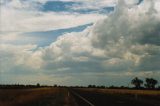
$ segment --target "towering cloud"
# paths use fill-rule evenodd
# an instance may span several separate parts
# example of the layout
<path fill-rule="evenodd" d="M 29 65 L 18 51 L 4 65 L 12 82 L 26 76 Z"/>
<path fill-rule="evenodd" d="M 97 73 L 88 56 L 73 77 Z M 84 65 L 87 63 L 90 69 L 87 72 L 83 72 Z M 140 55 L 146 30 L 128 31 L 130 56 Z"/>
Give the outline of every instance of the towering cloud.
<path fill-rule="evenodd" d="M 19 58 L 17 55 L 23 55 L 26 59 L 18 62 L 22 62 L 20 65 L 25 67 L 27 66 L 33 68 L 29 70 L 34 70 L 48 76 L 54 75 L 61 76 L 69 80 L 73 80 L 80 77 L 86 79 L 85 75 L 88 75 L 88 81 L 99 83 L 105 79 L 106 76 L 108 79 L 112 79 L 123 80 L 129 78 L 133 76 L 148 76 L 158 77 L 160 74 L 160 68 L 159 64 L 160 56 L 160 12 L 156 5 L 157 1 L 145 0 L 138 5 L 134 2 L 132 4 L 121 0 L 119 0 L 118 4 L 114 12 L 110 14 L 104 19 L 100 20 L 92 26 L 90 26 L 82 32 L 74 32 L 65 34 L 57 38 L 57 40 L 48 46 L 43 48 L 38 48 L 34 47 L 30 49 L 23 49 L 23 52 L 16 51 L 16 53 L 12 51 L 7 51 L 9 55 Z M 5 54 L 2 58 L 2 64 L 6 58 Z M 13 67 L 19 65 L 16 61 Z M 12 62 L 16 60 L 8 57 Z M 76 82 L 82 84 L 84 82 Z M 5 51 L 2 48 L 1 51 Z"/>
<path fill-rule="evenodd" d="M 100 63 L 98 64 L 94 65 L 98 67 L 102 62 L 101 70 L 108 71 L 114 70 L 116 66 L 118 68 L 116 70 L 125 71 L 130 71 L 128 70 L 137 71 L 150 71 L 159 70 L 158 60 L 159 58 L 160 49 L 159 45 L 160 37 L 159 27 L 160 23 L 159 12 L 155 8 L 154 2 L 150 1 L 145 1 L 139 5 L 135 5 L 134 7 L 130 8 L 128 6 L 124 1 L 120 1 L 118 7 L 117 5 L 116 10 L 105 19 L 98 22 L 91 27 L 80 33 L 72 33 L 66 34 L 58 38 L 57 41 L 50 45 L 46 50 L 45 56 L 47 55 L 48 57 L 52 56 L 57 58 L 52 59 L 53 61 L 57 59 L 64 61 L 74 61 L 78 62 L 79 61 L 73 58 L 83 57 L 84 61 L 88 62 L 91 61 L 96 60 L 96 63 Z M 73 64 L 73 66 L 69 68 L 75 68 Z M 96 58 L 100 58 L 97 61 Z M 153 65 L 149 63 L 155 63 Z M 106 65 L 104 68 L 104 63 Z M 143 65 L 146 63 L 146 66 Z M 94 69 L 97 70 L 99 69 Z"/>

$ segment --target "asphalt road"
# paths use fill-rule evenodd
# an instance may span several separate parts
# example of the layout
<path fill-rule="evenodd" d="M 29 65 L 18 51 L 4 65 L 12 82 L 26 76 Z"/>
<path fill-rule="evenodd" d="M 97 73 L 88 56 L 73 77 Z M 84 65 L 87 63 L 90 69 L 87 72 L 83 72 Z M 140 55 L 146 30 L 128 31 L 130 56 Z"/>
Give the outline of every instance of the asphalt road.
<path fill-rule="evenodd" d="M 160 104 L 158 103 L 151 102 L 151 101 L 136 99 L 132 97 L 124 95 L 112 94 L 105 94 L 101 93 L 91 92 L 75 89 L 70 89 L 69 91 L 70 93 L 74 98 L 78 105 L 79 106 L 160 106 Z"/>

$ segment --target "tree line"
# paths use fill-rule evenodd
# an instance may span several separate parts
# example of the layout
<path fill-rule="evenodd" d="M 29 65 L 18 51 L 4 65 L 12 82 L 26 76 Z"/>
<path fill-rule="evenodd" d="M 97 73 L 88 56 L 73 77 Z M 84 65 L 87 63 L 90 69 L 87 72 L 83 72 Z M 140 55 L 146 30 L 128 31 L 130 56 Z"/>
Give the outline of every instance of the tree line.
<path fill-rule="evenodd" d="M 96 85 L 80 86 L 63 86 L 55 84 L 52 86 L 45 85 L 41 85 L 38 83 L 34 85 L 30 85 L 16 84 L 8 85 L 0 84 L 0 89 L 15 89 L 20 88 L 18 89 L 33 88 L 48 87 L 64 87 L 79 88 L 102 88 L 117 89 L 159 89 L 160 91 L 160 86 L 156 88 L 156 86 L 158 83 L 158 81 L 156 79 L 152 78 L 146 78 L 145 81 L 142 80 L 137 77 L 136 77 L 132 79 L 130 83 L 135 86 L 131 88 L 132 87 L 120 86 L 121 87 L 113 86 L 114 85 L 107 87 L 103 85 L 99 86 L 98 84 L 98 86 Z M 145 86 L 142 86 L 143 85 Z"/>
<path fill-rule="evenodd" d="M 104 85 L 100 86 L 92 85 L 88 85 L 88 88 L 104 88 L 119 89 L 160 89 L 160 86 L 156 88 L 156 86 L 158 83 L 158 81 L 156 79 L 152 78 L 147 78 L 146 77 L 145 82 L 137 77 L 136 77 L 132 79 L 130 83 L 135 86 L 131 88 L 132 87 L 120 86 L 121 87 L 113 86 L 113 85 L 108 87 L 102 86 Z M 143 85 L 145 86 L 142 86 Z"/>
<path fill-rule="evenodd" d="M 47 87 L 53 87 L 51 86 L 45 85 L 41 85 L 38 83 L 34 85 L 33 84 L 31 85 L 17 84 L 0 84 L 0 89 L 25 89 L 28 88 L 26 89 L 34 88 Z"/>
<path fill-rule="evenodd" d="M 145 80 L 145 84 L 144 81 L 138 78 L 139 77 L 134 77 L 136 78 L 132 79 L 131 84 L 133 84 L 137 90 L 138 89 L 143 88 L 142 86 L 144 83 L 144 87 L 148 89 L 155 89 L 155 87 L 158 83 L 158 81 L 156 79 L 152 78 L 146 78 Z"/>

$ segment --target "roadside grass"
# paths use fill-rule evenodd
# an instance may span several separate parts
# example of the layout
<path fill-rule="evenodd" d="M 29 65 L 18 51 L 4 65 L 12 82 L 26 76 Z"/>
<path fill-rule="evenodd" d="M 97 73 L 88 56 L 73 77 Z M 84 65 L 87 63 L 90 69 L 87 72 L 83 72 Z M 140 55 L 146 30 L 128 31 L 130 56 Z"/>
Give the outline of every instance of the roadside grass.
<path fill-rule="evenodd" d="M 134 94 L 141 95 L 156 96 L 160 96 L 160 90 L 136 90 L 122 89 L 104 89 L 90 88 L 80 88 L 81 90 L 90 91 L 98 92 L 105 93 L 116 94 L 114 93 L 119 94 L 131 94 L 136 95 Z"/>
<path fill-rule="evenodd" d="M 0 106 L 49 106 L 53 105 L 56 106 L 62 106 L 66 105 L 67 106 L 67 102 L 68 103 L 66 100 L 67 92 L 64 88 L 35 88 L 33 89 L 5 89 L 7 90 L 3 89 L 0 89 Z"/>

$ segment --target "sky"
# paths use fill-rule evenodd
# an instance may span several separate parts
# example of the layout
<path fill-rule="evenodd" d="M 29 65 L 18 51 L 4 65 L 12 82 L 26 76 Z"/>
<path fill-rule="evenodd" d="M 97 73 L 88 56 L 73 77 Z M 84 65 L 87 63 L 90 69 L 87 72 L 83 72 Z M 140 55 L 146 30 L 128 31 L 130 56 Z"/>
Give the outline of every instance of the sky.
<path fill-rule="evenodd" d="M 110 86 L 111 85 L 122 86 L 120 85 L 131 86 L 130 82 L 134 77 L 138 77 L 144 80 L 147 77 L 151 77 L 157 79 L 160 83 L 160 6 L 160 0 L 0 0 L 0 84 L 36 84 L 36 83 L 52 85 L 56 84 L 61 85 L 81 85 L 86 86 L 90 84 Z"/>

